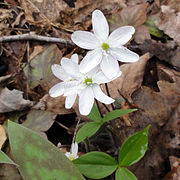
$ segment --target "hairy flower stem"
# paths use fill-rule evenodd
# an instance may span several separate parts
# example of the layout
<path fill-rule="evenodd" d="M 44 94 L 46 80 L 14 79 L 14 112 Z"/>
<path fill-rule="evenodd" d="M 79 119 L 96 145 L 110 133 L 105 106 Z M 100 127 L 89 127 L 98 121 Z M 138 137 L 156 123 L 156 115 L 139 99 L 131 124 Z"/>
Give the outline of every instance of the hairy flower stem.
<path fill-rule="evenodd" d="M 75 141 L 75 139 L 78 128 L 78 126 L 80 122 L 81 118 L 79 118 L 77 123 L 76 126 L 73 137 L 72 142 L 73 144 Z"/>

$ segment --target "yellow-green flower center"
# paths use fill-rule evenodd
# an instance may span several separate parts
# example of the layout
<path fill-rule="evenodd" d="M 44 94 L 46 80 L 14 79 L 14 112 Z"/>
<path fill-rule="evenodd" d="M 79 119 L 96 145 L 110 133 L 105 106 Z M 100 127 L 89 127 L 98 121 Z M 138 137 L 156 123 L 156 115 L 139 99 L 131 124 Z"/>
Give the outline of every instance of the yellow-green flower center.
<path fill-rule="evenodd" d="M 90 78 L 86 78 L 84 82 L 86 85 L 91 85 L 92 83 L 92 79 Z"/>
<path fill-rule="evenodd" d="M 103 50 L 105 50 L 109 49 L 109 45 L 107 43 L 103 43 L 101 47 L 102 47 Z"/>

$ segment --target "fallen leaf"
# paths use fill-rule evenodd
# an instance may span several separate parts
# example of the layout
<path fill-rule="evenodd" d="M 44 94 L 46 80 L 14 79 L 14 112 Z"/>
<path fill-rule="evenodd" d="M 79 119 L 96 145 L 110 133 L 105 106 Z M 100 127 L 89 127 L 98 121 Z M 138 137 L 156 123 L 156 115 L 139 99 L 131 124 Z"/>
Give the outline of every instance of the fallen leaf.
<path fill-rule="evenodd" d="M 33 104 L 33 102 L 28 100 L 23 99 L 23 92 L 15 89 L 14 90 L 10 90 L 7 88 L 5 88 L 0 90 L 0 113 L 9 112 L 14 111 L 23 110 L 32 106 Z"/>
<path fill-rule="evenodd" d="M 172 47 L 166 43 L 167 44 L 163 43 L 154 41 L 147 39 L 142 43 L 144 44 L 140 44 L 138 48 L 140 49 L 143 54 L 149 52 L 151 57 L 156 56 L 159 60 L 167 62 L 169 64 L 173 65 L 175 68 L 180 69 L 179 56 L 180 56 L 179 52 L 179 48 L 175 49 L 175 48 L 174 44 Z"/>
<path fill-rule="evenodd" d="M 0 148 L 1 150 L 7 138 L 5 131 L 3 127 L 3 126 L 0 125 Z"/>
<path fill-rule="evenodd" d="M 112 31 L 117 28 L 126 25 L 130 25 L 135 27 L 135 28 L 143 24 L 146 20 L 146 9 L 148 4 L 146 3 L 142 4 L 133 6 L 130 6 L 123 8 L 123 10 L 119 13 L 114 14 L 108 18 L 109 23 L 110 27 L 110 31 Z"/>
<path fill-rule="evenodd" d="M 32 89 L 39 85 L 43 86 L 41 87 L 48 92 L 48 91 L 56 82 L 57 84 L 57 77 L 56 79 L 51 70 L 52 63 L 53 64 L 59 64 L 62 55 L 60 51 L 56 45 L 52 45 L 47 47 L 47 46 L 43 48 L 42 52 L 40 53 L 36 56 L 35 57 L 33 53 L 33 57 L 31 60 L 26 66 L 24 69 L 24 72 L 27 78 L 28 83 L 30 88 Z M 35 50 L 36 52 L 36 49 Z"/>
<path fill-rule="evenodd" d="M 147 39 L 151 39 L 151 37 L 149 31 L 147 27 L 143 25 L 142 25 L 138 27 L 137 26 L 136 32 L 134 37 L 136 42 L 136 43 L 141 44 Z"/>
<path fill-rule="evenodd" d="M 162 5 L 161 8 L 162 15 L 158 22 L 157 20 L 156 23 L 156 24 L 160 30 L 163 30 L 165 34 L 166 34 L 172 38 L 180 45 L 180 22 L 180 13 L 179 11 L 175 12 L 177 11 L 175 10 L 179 8 L 180 11 L 180 6 L 179 1 L 175 1 L 178 3 L 174 3 L 173 2 L 174 6 L 170 5 L 171 1 L 167 3 L 169 4 L 167 5 Z"/>
<path fill-rule="evenodd" d="M 46 131 L 51 127 L 54 122 L 55 117 L 56 119 L 56 114 L 46 111 L 38 110 L 31 110 L 28 114 L 26 119 L 24 123 L 22 125 L 35 131 L 40 133 L 41 131 L 41 133 Z"/>
<path fill-rule="evenodd" d="M 140 57 L 140 60 L 134 63 L 126 64 L 122 65 L 120 68 L 122 72 L 122 74 L 120 77 L 109 83 L 108 84 L 110 95 L 114 98 L 119 96 L 118 90 L 130 101 L 128 102 L 132 102 L 131 96 L 133 92 L 140 88 L 142 83 L 145 69 L 147 62 L 148 61 L 150 57 L 149 53 L 147 53 Z"/>
<path fill-rule="evenodd" d="M 165 180 L 179 180 L 180 178 L 180 158 L 174 157 L 175 156 L 171 156 L 169 157 L 171 166 L 171 171 L 167 173 L 167 175 L 162 179 Z"/>
<path fill-rule="evenodd" d="M 46 110 L 50 112 L 52 112 L 58 114 L 70 114 L 74 112 L 74 110 L 72 109 L 66 109 L 65 106 L 65 98 L 64 96 L 60 96 L 56 98 L 54 98 L 50 97 L 48 94 L 44 96 L 40 101 L 40 103 L 41 103 L 45 104 Z"/>

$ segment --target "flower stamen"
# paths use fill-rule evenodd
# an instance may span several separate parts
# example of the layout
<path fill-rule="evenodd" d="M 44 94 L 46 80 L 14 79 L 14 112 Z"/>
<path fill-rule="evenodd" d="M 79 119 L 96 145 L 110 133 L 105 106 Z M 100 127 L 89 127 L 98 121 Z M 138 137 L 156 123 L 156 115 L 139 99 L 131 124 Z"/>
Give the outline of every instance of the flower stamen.
<path fill-rule="evenodd" d="M 87 85 L 91 85 L 93 81 L 92 80 L 91 78 L 86 78 L 84 81 L 85 84 Z"/>
<path fill-rule="evenodd" d="M 103 43 L 101 47 L 102 47 L 102 49 L 106 51 L 106 50 L 110 48 L 108 44 L 107 43 Z"/>

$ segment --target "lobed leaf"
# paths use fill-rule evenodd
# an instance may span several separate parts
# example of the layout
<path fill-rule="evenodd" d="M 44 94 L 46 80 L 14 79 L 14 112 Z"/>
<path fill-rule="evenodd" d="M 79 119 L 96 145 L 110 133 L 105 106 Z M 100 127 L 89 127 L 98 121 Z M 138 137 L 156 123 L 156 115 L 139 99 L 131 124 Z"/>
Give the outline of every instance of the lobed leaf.
<path fill-rule="evenodd" d="M 104 178 L 105 177 L 111 174 L 115 171 L 117 167 L 117 163 L 116 160 L 107 154 L 106 153 L 94 151 L 95 152 L 91 152 L 84 155 L 79 158 L 74 160 L 73 162 L 78 168 L 82 174 L 89 178 L 96 179 Z"/>
<path fill-rule="evenodd" d="M 90 137 L 96 133 L 99 129 L 101 126 L 101 124 L 96 122 L 90 122 L 88 123 L 87 123 L 78 130 L 76 137 L 76 142 L 79 143 L 88 137 Z"/>
<path fill-rule="evenodd" d="M 140 160 L 144 155 L 147 149 L 148 145 L 148 132 L 150 125 L 149 126 L 145 128 L 145 129 L 141 131 L 136 133 L 127 139 L 123 144 L 120 150 L 119 155 L 119 166 L 123 167 L 125 166 L 129 166 Z"/>

